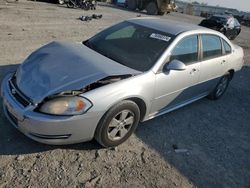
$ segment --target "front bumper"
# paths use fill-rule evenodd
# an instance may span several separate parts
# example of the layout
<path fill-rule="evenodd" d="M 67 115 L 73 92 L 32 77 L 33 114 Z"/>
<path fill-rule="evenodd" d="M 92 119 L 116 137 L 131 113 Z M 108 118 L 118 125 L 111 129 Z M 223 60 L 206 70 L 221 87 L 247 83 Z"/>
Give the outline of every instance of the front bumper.
<path fill-rule="evenodd" d="M 78 143 L 91 140 L 94 136 L 95 129 L 103 113 L 94 112 L 88 113 L 82 115 L 72 116 L 62 116 L 48 115 L 37 112 L 34 111 L 35 106 L 30 105 L 26 107 L 22 106 L 16 99 L 11 92 L 9 85 L 9 80 L 12 75 L 7 75 L 4 79 L 2 83 L 1 89 L 1 93 L 3 100 L 3 106 L 4 114 L 14 127 L 30 138 L 36 141 L 47 144 L 57 145 Z"/>

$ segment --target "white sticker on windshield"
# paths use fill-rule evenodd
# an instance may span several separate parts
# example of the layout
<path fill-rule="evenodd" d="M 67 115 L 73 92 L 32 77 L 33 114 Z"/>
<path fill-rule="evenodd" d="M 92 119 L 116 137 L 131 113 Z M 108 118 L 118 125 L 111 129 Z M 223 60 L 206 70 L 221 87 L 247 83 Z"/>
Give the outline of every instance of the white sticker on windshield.
<path fill-rule="evenodd" d="M 168 42 L 168 41 L 172 38 L 161 34 L 153 33 L 150 35 L 150 38 L 152 38 L 164 41 Z"/>

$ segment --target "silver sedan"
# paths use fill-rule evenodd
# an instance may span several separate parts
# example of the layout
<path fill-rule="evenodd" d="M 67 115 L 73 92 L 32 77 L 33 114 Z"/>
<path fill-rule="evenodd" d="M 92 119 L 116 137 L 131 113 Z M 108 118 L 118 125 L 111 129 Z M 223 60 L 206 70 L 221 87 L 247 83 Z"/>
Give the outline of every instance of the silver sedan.
<path fill-rule="evenodd" d="M 9 121 L 19 130 L 32 139 L 47 144 L 71 144 L 90 140 L 94 138 L 104 147 L 112 147 L 123 143 L 135 130 L 139 122 L 145 121 L 179 108 L 206 96 L 214 100 L 219 99 L 225 92 L 236 71 L 240 70 L 243 64 L 243 52 L 242 48 L 232 43 L 222 34 L 215 31 L 198 26 L 174 22 L 156 18 L 135 18 L 115 25 L 99 33 L 88 40 L 80 43 L 52 42 L 33 52 L 19 67 L 14 73 L 5 76 L 1 86 L 1 94 L 3 98 L 3 106 L 4 112 Z"/>

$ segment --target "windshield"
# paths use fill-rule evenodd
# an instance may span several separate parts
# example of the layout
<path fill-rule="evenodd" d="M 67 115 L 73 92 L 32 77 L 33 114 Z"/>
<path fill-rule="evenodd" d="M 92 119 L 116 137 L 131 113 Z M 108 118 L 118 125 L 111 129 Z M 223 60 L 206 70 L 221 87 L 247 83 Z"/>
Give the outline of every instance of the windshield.
<path fill-rule="evenodd" d="M 90 48 L 103 55 L 121 64 L 136 70 L 141 71 L 146 71 L 150 69 L 155 63 L 160 56 L 173 40 L 173 35 L 168 34 L 163 32 L 125 21 L 121 23 L 111 27 L 101 32 L 83 43 Z"/>

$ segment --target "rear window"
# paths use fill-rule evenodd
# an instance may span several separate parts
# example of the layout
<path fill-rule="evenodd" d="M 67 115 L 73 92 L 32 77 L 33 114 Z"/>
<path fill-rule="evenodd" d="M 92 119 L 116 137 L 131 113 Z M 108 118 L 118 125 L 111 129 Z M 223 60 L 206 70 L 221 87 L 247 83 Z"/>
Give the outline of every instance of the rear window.
<path fill-rule="evenodd" d="M 224 47 L 225 53 L 226 54 L 230 54 L 231 52 L 231 46 L 223 39 L 222 39 Z"/>
<path fill-rule="evenodd" d="M 222 48 L 221 41 L 219 37 L 214 35 L 202 35 L 203 54 L 203 58 L 204 60 L 218 57 L 222 55 Z"/>

